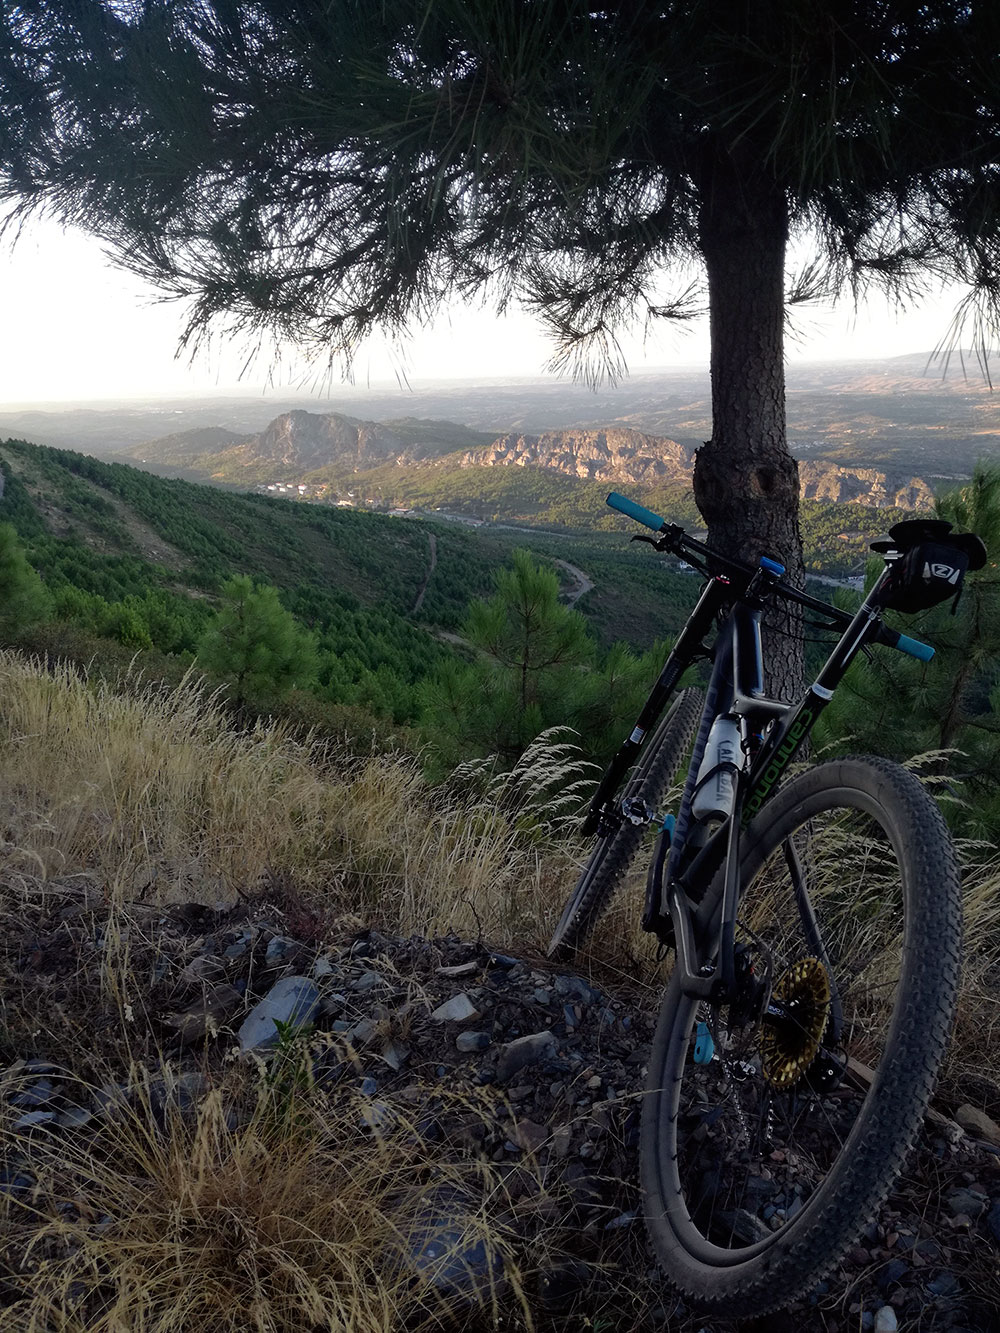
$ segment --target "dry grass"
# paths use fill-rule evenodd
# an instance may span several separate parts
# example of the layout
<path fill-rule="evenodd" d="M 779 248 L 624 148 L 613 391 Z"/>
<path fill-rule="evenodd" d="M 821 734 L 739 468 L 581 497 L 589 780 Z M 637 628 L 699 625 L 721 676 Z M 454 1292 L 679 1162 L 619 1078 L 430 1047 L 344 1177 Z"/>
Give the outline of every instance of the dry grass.
<path fill-rule="evenodd" d="M 128 678 L 115 687 L 0 653 L 0 924 L 44 915 L 47 883 L 64 893 L 73 877 L 100 888 L 106 902 L 104 941 L 93 976 L 62 979 L 63 1001 L 54 1006 L 41 994 L 38 1024 L 67 1027 L 63 1046 L 95 1079 L 84 989 L 98 987 L 122 1049 L 140 1022 L 142 924 L 133 901 L 229 903 L 285 883 L 305 902 L 401 933 L 456 931 L 522 947 L 544 942 L 576 872 L 562 827 L 583 775 L 563 738 L 547 737 L 511 776 L 470 765 L 447 787 L 431 788 L 414 760 L 399 755 L 347 758 L 271 724 L 236 733 L 210 695 L 190 678 L 172 692 Z M 373 1127 L 370 1098 L 321 1096 L 281 1065 L 266 1076 L 231 1070 L 191 1116 L 156 1114 L 146 1074 L 135 1072 L 135 1096 L 90 1136 L 12 1135 L 13 1111 L 0 1109 L 0 1144 L 11 1162 L 26 1148 L 38 1186 L 27 1200 L 0 1190 L 0 1293 L 4 1333 L 303 1333 L 375 1333 L 442 1322 L 457 1311 L 439 1276 L 451 1257 L 445 1231 L 434 1262 L 421 1269 L 403 1259 L 427 1237 L 429 1196 L 437 1200 L 466 1244 L 482 1241 L 486 1272 L 505 1276 L 481 1283 L 474 1313 L 459 1314 L 471 1330 L 510 1316 L 518 1326 L 531 1325 L 522 1283 L 501 1219 L 507 1210 L 501 1180 L 486 1163 L 450 1162 L 415 1131 L 420 1107 L 394 1108 Z M 996 1073 L 996 990 L 1000 974 L 1000 862 L 994 846 L 964 845 L 967 956 L 953 1066 Z M 636 930 L 642 874 L 619 894 L 595 941 L 595 958 L 651 980 L 650 1003 L 656 1000 L 650 941 Z"/>
<path fill-rule="evenodd" d="M 234 731 L 216 702 L 193 677 L 172 691 L 127 678 L 113 687 L 104 681 L 89 682 L 71 667 L 47 668 L 6 652 L 0 656 L 0 864 L 7 879 L 21 872 L 42 880 L 88 872 L 119 901 L 230 903 L 280 878 L 333 908 L 392 923 L 395 929 L 481 931 L 498 941 L 528 934 L 545 912 L 546 884 L 562 865 L 551 836 L 543 836 L 523 785 L 504 801 L 494 790 L 442 800 L 409 756 L 344 757 L 316 742 L 297 740 L 279 724 L 259 724 L 247 731 Z"/>
<path fill-rule="evenodd" d="M 964 938 L 963 970 L 956 1027 L 951 1050 L 950 1073 L 969 1071 L 984 1073 L 1000 1081 L 1000 1016 L 997 999 L 1000 988 L 1000 855 L 995 844 L 965 842 L 958 848 L 965 870 L 963 878 Z"/>
<path fill-rule="evenodd" d="M 397 1108 L 372 1128 L 373 1102 L 348 1093 L 331 1102 L 272 1072 L 249 1089 L 234 1079 L 208 1092 L 194 1114 L 156 1113 L 147 1080 L 137 1072 L 138 1087 L 91 1139 L 35 1137 L 30 1151 L 37 1187 L 22 1204 L 0 1193 L 0 1275 L 6 1288 L 5 1333 L 304 1333 L 375 1333 L 434 1325 L 459 1312 L 470 1327 L 496 1325 L 500 1301 L 524 1309 L 522 1283 L 502 1224 L 503 1190 L 485 1163 L 439 1163 L 414 1129 L 418 1108 L 404 1119 Z M 468 1281 L 453 1273 L 463 1254 L 478 1244 L 482 1249 Z"/>

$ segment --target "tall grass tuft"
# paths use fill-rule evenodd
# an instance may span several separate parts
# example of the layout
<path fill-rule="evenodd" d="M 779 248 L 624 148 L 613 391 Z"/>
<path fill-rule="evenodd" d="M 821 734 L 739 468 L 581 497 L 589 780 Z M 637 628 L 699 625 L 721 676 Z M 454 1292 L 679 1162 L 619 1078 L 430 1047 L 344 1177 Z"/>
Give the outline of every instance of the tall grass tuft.
<path fill-rule="evenodd" d="M 498 800 L 496 784 L 484 790 L 451 788 L 447 800 L 429 784 L 415 758 L 399 755 L 346 756 L 315 740 L 295 738 L 282 724 L 259 722 L 245 731 L 235 730 L 217 700 L 191 675 L 171 690 L 128 676 L 115 683 L 92 681 L 68 665 L 47 666 L 0 652 L 0 864 L 7 879 L 20 873 L 42 881 L 86 873 L 121 900 L 231 902 L 281 879 L 330 906 L 405 930 L 482 930 L 499 940 L 536 932 L 555 865 L 562 866 L 552 825 L 540 817 L 540 801 L 526 799 L 526 768 L 514 780 L 519 798 Z M 550 804 L 558 813 L 578 772 L 553 794 L 562 755 L 557 750 L 546 772 Z"/>
<path fill-rule="evenodd" d="M 435 1162 L 432 1150 L 399 1111 L 373 1128 L 371 1100 L 347 1093 L 334 1102 L 272 1079 L 260 1080 L 254 1095 L 215 1087 L 189 1116 L 172 1109 L 157 1114 L 147 1084 L 137 1072 L 138 1087 L 94 1137 L 40 1137 L 32 1146 L 33 1192 L 18 1203 L 0 1194 L 0 1268 L 6 1281 L 4 1333 L 299 1333 L 308 1328 L 337 1333 L 384 1333 L 391 1328 L 436 1326 L 459 1313 L 469 1325 L 495 1326 L 500 1301 L 524 1305 L 509 1237 L 493 1218 L 503 1211 L 503 1189 L 487 1164 Z M 477 1260 L 464 1278 L 461 1257 L 478 1246 Z"/>

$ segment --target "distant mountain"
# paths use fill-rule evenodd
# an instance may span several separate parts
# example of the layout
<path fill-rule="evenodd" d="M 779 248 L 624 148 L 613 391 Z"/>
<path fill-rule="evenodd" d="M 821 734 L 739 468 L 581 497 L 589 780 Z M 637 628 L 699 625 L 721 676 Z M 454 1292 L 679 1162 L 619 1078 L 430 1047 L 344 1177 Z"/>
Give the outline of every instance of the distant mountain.
<path fill-rule="evenodd" d="M 537 436 L 510 434 L 502 436 L 485 448 L 467 452 L 460 460 L 461 467 L 521 466 L 547 469 L 588 480 L 615 481 L 637 484 L 670 483 L 689 484 L 693 466 L 693 451 L 669 439 L 649 435 L 630 428 L 609 428 L 604 430 L 549 431 Z"/>
<path fill-rule="evenodd" d="M 326 468 L 361 472 L 388 464 L 413 464 L 482 443 L 491 437 L 449 421 L 430 421 L 407 418 L 388 423 L 363 420 L 336 413 L 319 414 L 299 409 L 278 415 L 260 432 L 241 435 L 221 429 L 195 429 L 133 446 L 117 455 L 161 466 L 177 466 L 202 472 L 204 476 L 236 483 L 317 472 Z"/>
<path fill-rule="evenodd" d="M 903 478 L 872 469 L 844 467 L 828 463 L 804 461 L 799 463 L 800 497 L 833 503 L 857 503 L 879 508 L 896 508 L 910 510 L 925 510 L 933 508 L 934 498 L 933 493 L 925 481 L 918 477 Z"/>
<path fill-rule="evenodd" d="M 245 439 L 245 435 L 220 427 L 214 426 L 193 429 L 172 434 L 122 452 L 121 456 L 144 460 L 151 459 L 164 465 L 186 466 L 204 457 L 219 453 L 241 443 Z"/>
<path fill-rule="evenodd" d="M 384 423 L 353 418 L 338 413 L 320 414 L 294 409 L 275 418 L 261 432 L 243 437 L 218 428 L 180 432 L 124 452 L 150 465 L 177 466 L 212 479 L 245 486 L 277 480 L 346 481 L 363 489 L 367 474 L 380 495 L 391 489 L 392 471 L 433 463 L 439 468 L 461 469 L 526 468 L 576 479 L 643 488 L 665 486 L 690 487 L 695 449 L 674 440 L 622 426 L 542 432 L 537 435 L 510 432 L 493 438 L 452 422 L 406 418 Z M 875 469 L 809 460 L 800 464 L 801 497 L 836 503 L 856 503 L 878 508 L 927 509 L 934 498 L 924 479 Z"/>
<path fill-rule="evenodd" d="M 550 431 L 537 436 L 507 434 L 486 448 L 465 453 L 460 460 L 461 467 L 533 467 L 587 480 L 643 486 L 667 484 L 690 487 L 695 451 L 670 440 L 623 428 L 611 428 L 599 431 Z M 931 509 L 935 497 L 924 479 L 809 460 L 799 464 L 800 498 L 837 503 L 856 503 L 876 508 Z"/>

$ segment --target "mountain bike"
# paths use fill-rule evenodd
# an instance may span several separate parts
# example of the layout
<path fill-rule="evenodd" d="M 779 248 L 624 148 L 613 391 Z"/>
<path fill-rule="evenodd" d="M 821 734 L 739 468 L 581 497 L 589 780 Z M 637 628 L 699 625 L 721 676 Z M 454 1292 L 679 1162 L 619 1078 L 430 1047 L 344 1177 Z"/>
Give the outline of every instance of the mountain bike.
<path fill-rule="evenodd" d="M 612 492 L 607 503 L 657 534 L 635 538 L 682 559 L 707 581 L 633 728 L 598 785 L 583 826 L 597 841 L 551 939 L 550 956 L 582 945 L 641 851 L 648 857 L 642 924 L 674 958 L 651 1050 L 641 1121 L 640 1175 L 647 1226 L 665 1274 L 690 1301 L 718 1315 L 740 1317 L 774 1310 L 807 1291 L 837 1263 L 886 1196 L 923 1119 L 950 1033 L 959 979 L 961 928 L 959 872 L 948 829 L 936 804 L 913 772 L 879 757 L 843 758 L 787 772 L 852 661 L 879 644 L 927 662 L 934 650 L 885 624 L 885 610 L 916 611 L 959 596 L 965 573 L 986 563 L 983 542 L 936 519 L 900 522 L 875 547 L 886 566 L 853 615 L 787 584 L 781 563 L 764 555 L 756 567 L 723 557 L 644 507 Z M 824 665 L 799 701 L 789 704 L 765 695 L 761 618 L 767 607 L 796 603 L 807 623 L 840 635 Z M 707 689 L 678 688 L 685 671 L 701 658 L 710 662 Z M 676 812 L 664 812 L 661 802 L 686 760 L 686 777 Z"/>

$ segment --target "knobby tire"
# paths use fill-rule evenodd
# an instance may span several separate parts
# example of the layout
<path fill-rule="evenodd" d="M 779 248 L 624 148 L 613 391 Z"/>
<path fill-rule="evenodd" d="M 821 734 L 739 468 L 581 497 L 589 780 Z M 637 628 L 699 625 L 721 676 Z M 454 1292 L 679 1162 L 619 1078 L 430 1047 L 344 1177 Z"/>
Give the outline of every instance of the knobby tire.
<path fill-rule="evenodd" d="M 961 920 L 959 872 L 947 827 L 936 805 L 915 776 L 889 761 L 863 758 L 826 762 L 789 781 L 752 822 L 744 837 L 737 938 L 755 969 L 747 988 L 763 984 L 768 999 L 749 1013 L 685 997 L 675 974 L 665 994 L 652 1047 L 642 1118 L 640 1173 L 648 1228 L 665 1273 L 693 1304 L 722 1317 L 761 1315 L 803 1295 L 837 1263 L 887 1195 L 922 1121 L 949 1036 L 958 988 Z M 705 963 L 710 962 L 721 902 L 721 874 L 709 888 L 696 911 Z M 817 1084 L 821 1059 L 811 1057 L 810 1034 L 822 1033 L 822 1051 L 833 1051 L 840 1082 Z M 823 945 L 804 923 L 789 846 L 794 849 Z M 692 1058 L 696 1037 L 708 1030 L 716 1050 L 709 1062 Z M 830 1001 L 821 1003 L 819 972 L 833 979 Z"/>
<path fill-rule="evenodd" d="M 597 842 L 581 873 L 548 946 L 548 956 L 553 957 L 581 948 L 621 885 L 650 827 L 626 823 Z M 686 758 L 703 709 L 704 697 L 701 690 L 691 687 L 679 692 L 657 730 L 640 752 L 640 759 L 617 800 L 638 797 L 656 812 Z"/>

